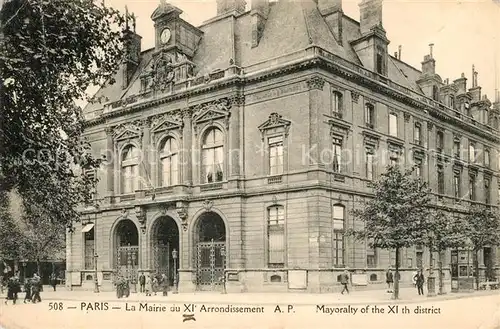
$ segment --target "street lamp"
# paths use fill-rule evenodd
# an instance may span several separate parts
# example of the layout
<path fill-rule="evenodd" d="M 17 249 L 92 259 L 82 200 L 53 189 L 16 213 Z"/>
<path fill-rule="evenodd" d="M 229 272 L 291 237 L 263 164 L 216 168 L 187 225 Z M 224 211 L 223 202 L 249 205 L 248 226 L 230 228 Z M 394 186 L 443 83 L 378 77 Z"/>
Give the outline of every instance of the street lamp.
<path fill-rule="evenodd" d="M 94 255 L 94 273 L 95 271 L 94 278 L 94 285 L 95 283 L 94 289 L 94 293 L 99 293 L 98 280 L 97 263 L 98 254 L 96 252 Z"/>
<path fill-rule="evenodd" d="M 173 283 L 174 287 L 173 293 L 176 294 L 178 293 L 177 288 L 177 268 L 177 263 L 178 251 L 174 248 L 172 252 L 172 255 L 174 263 L 174 279 Z"/>
<path fill-rule="evenodd" d="M 223 274 L 222 279 L 222 294 L 226 294 L 227 293 L 226 288 L 226 281 L 225 262 L 225 258 L 226 254 L 225 245 L 222 245 L 220 250 L 220 254 L 222 258 L 223 263 L 222 274 Z"/>

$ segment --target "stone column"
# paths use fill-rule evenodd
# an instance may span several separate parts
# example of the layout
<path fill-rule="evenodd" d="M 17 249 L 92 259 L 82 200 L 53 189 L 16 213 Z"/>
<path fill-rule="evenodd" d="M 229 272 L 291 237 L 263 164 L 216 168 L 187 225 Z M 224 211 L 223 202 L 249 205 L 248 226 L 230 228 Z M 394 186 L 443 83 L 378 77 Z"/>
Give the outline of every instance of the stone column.
<path fill-rule="evenodd" d="M 319 125 L 321 112 L 324 108 L 323 92 L 323 88 L 325 84 L 325 80 L 321 77 L 317 75 L 314 75 L 307 80 L 307 84 L 309 89 L 309 147 L 311 151 L 309 152 L 311 160 L 308 166 L 318 168 L 320 165 L 320 152 L 319 148 L 320 144 L 319 139 Z"/>
<path fill-rule="evenodd" d="M 141 176 L 141 183 L 139 187 L 142 191 L 151 188 L 152 182 L 149 157 L 151 147 L 150 132 L 150 123 L 148 119 L 141 121 L 142 128 L 143 132 L 142 141 L 142 165 L 139 171 Z"/>
<path fill-rule="evenodd" d="M 233 180 L 239 178 L 241 174 L 240 169 L 240 153 L 244 151 L 240 146 L 240 129 L 241 125 L 240 118 L 240 109 L 244 104 L 244 97 L 241 95 L 236 95 L 230 98 L 231 113 L 229 120 L 229 179 Z"/>
<path fill-rule="evenodd" d="M 114 165 L 118 160 L 115 155 L 113 139 L 112 131 L 112 127 L 105 127 L 106 137 L 106 148 L 105 152 L 106 160 L 106 173 L 105 171 L 106 179 L 106 183 L 105 194 L 106 202 L 110 203 L 115 190 L 114 181 Z"/>
<path fill-rule="evenodd" d="M 192 111 L 189 107 L 182 110 L 183 124 L 183 129 L 182 133 L 183 139 L 181 156 L 182 170 L 182 183 L 188 186 L 191 186 L 193 182 L 192 177 L 192 121 Z"/>
<path fill-rule="evenodd" d="M 118 145 L 116 141 L 114 141 L 114 154 L 113 169 L 114 167 L 113 174 L 113 183 L 115 195 L 117 194 L 120 195 L 122 191 L 120 189 L 120 164 L 121 158 L 120 160 L 121 155 L 118 149 Z"/>

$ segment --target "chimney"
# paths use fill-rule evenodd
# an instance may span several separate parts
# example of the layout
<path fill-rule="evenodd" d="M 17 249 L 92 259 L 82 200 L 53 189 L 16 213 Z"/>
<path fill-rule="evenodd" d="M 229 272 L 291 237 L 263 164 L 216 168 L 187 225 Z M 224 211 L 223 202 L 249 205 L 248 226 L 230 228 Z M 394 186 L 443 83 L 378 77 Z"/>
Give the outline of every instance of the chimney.
<path fill-rule="evenodd" d="M 398 59 L 401 60 L 402 45 L 399 45 L 398 48 Z"/>
<path fill-rule="evenodd" d="M 472 69 L 472 86 L 469 90 L 469 91 L 472 95 L 472 102 L 477 102 L 481 100 L 481 88 L 482 87 L 478 86 L 478 73 L 475 69 L 475 67 L 473 64 Z"/>
<path fill-rule="evenodd" d="M 124 36 L 124 58 L 122 62 L 121 68 L 122 80 L 122 89 L 126 89 L 130 83 L 132 77 L 136 70 L 138 66 L 140 61 L 141 51 L 141 43 L 142 37 L 135 32 L 136 26 L 135 16 L 133 14 L 129 16 L 127 6 L 126 8 L 126 26 L 123 32 Z M 132 31 L 130 28 L 130 23 L 132 23 Z"/>
<path fill-rule="evenodd" d="M 269 0 L 252 0 L 251 5 L 251 11 L 252 33 L 252 48 L 258 46 L 258 45 L 263 33 L 266 21 L 267 21 L 268 15 L 270 9 Z"/>
<path fill-rule="evenodd" d="M 467 81 L 467 80 L 464 73 L 462 73 L 460 78 L 454 80 L 454 83 L 458 88 L 457 94 L 462 94 L 466 93 L 467 87 L 466 85 Z"/>
<path fill-rule="evenodd" d="M 243 14 L 245 11 L 246 6 L 246 2 L 243 0 L 218 0 L 216 1 L 217 5 L 217 14 L 218 16 L 230 13 Z"/>
<path fill-rule="evenodd" d="M 435 61 L 432 57 L 431 55 L 425 55 L 424 57 L 424 61 L 420 64 L 422 64 L 422 74 L 425 75 L 434 75 L 435 73 Z"/>
<path fill-rule="evenodd" d="M 342 11 L 342 0 L 318 0 L 318 8 L 321 14 L 324 16 L 331 14 L 338 11 Z"/>
<path fill-rule="evenodd" d="M 362 35 L 369 33 L 373 28 L 378 27 L 382 28 L 382 0 L 364 0 L 359 4 L 360 10 L 360 29 Z"/>

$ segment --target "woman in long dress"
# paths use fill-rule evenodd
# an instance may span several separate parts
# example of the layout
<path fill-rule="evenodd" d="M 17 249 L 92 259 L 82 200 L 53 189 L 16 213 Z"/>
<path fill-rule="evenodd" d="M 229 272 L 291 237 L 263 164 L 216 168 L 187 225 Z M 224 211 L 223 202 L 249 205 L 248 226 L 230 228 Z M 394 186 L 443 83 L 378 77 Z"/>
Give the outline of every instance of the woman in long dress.
<path fill-rule="evenodd" d="M 153 286 L 152 282 L 151 275 L 148 275 L 146 278 L 146 296 L 151 296 L 151 294 L 153 290 Z"/>

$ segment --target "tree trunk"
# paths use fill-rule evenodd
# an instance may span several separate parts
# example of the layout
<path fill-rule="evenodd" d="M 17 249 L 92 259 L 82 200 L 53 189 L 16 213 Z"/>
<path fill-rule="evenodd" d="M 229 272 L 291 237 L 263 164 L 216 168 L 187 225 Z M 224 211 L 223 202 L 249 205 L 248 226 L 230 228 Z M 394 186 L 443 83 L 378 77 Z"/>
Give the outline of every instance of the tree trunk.
<path fill-rule="evenodd" d="M 438 283 L 439 287 L 438 294 L 440 295 L 444 294 L 443 274 L 443 259 L 442 250 L 438 248 L 438 276 L 439 274 Z"/>
<path fill-rule="evenodd" d="M 399 252 L 400 248 L 397 247 L 395 250 L 396 252 L 395 266 L 394 285 L 394 293 L 393 298 L 397 300 L 398 298 L 399 300 Z"/>
<path fill-rule="evenodd" d="M 36 260 L 37 268 L 37 273 L 41 278 L 41 264 L 39 259 Z"/>
<path fill-rule="evenodd" d="M 479 290 L 479 263 L 478 258 L 479 250 L 474 250 L 475 259 L 474 260 L 475 276 L 476 290 Z"/>

